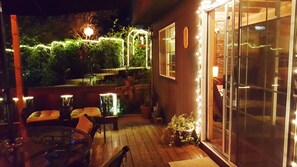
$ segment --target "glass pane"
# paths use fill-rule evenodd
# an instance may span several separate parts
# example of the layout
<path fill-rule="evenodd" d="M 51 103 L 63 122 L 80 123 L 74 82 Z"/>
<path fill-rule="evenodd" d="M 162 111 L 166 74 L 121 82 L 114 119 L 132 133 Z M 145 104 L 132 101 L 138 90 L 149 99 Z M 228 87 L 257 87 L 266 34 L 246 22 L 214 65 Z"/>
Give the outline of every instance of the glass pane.
<path fill-rule="evenodd" d="M 159 31 L 159 55 L 160 71 L 160 75 L 166 76 L 171 78 L 175 78 L 175 25 L 174 23 Z"/>
<path fill-rule="evenodd" d="M 223 88 L 224 66 L 224 57 L 225 23 L 225 7 L 224 6 L 217 8 L 209 13 L 209 39 L 210 43 L 209 48 L 211 50 L 210 55 L 212 61 L 209 65 L 212 70 L 214 66 L 217 67 L 217 76 L 213 76 L 212 73 L 209 73 L 209 77 L 212 78 L 213 85 L 208 85 L 213 87 L 208 90 L 209 96 L 210 106 L 208 114 L 209 114 L 209 121 L 208 138 L 211 143 L 215 148 L 221 152 L 223 152 L 223 111 Z"/>
<path fill-rule="evenodd" d="M 166 73 L 166 45 L 165 40 L 164 40 L 166 36 L 165 35 L 165 31 L 160 31 L 159 34 L 159 57 L 160 69 L 160 73 L 161 75 L 165 75 Z"/>
<path fill-rule="evenodd" d="M 238 79 L 237 98 L 237 108 L 233 109 L 232 124 L 232 134 L 231 161 L 237 165 L 246 167 L 253 166 L 259 167 L 266 166 L 275 167 L 282 166 L 283 157 L 284 129 L 285 123 L 287 82 L 288 76 L 290 29 L 290 18 L 288 15 L 291 11 L 290 5 L 292 1 L 273 1 L 261 0 L 257 1 L 245 0 L 241 5 L 241 24 L 239 29 L 240 35 L 238 66 L 235 66 L 234 75 Z"/>
<path fill-rule="evenodd" d="M 262 22 L 266 20 L 267 8 L 266 9 L 267 5 L 266 0 L 260 0 L 254 1 L 248 0 L 244 0 L 243 3 L 247 8 L 246 8 L 248 24 L 250 25 L 253 24 L 260 22 Z"/>

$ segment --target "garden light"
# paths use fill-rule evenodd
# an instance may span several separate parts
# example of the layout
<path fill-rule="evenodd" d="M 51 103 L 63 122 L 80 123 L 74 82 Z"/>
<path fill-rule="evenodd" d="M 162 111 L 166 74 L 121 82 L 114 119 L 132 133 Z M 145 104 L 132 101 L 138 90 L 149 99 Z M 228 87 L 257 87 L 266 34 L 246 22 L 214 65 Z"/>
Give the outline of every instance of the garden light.
<path fill-rule="evenodd" d="M 71 102 L 72 102 L 73 95 L 62 95 L 60 96 L 62 99 L 62 106 L 66 107 L 67 106 L 71 106 Z"/>
<path fill-rule="evenodd" d="M 84 34 L 88 37 L 89 37 L 94 34 L 94 30 L 90 27 L 86 27 L 84 30 Z"/>
<path fill-rule="evenodd" d="M 102 94 L 99 94 L 100 97 L 103 101 L 103 99 L 106 100 L 106 103 L 108 111 L 109 112 L 113 113 L 113 115 L 117 115 L 119 111 L 117 104 L 118 103 L 117 98 L 117 94 L 115 93 L 106 93 Z M 111 99 L 111 104 L 110 102 Z"/>

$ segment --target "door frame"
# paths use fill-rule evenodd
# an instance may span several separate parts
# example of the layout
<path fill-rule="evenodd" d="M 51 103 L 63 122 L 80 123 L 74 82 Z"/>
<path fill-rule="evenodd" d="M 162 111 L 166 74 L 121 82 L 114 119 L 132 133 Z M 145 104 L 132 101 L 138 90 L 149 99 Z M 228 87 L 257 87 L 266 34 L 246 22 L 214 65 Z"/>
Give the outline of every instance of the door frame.
<path fill-rule="evenodd" d="M 200 15 L 201 20 L 199 25 L 202 33 L 201 39 L 204 41 L 200 43 L 201 51 L 202 55 L 207 55 L 207 56 L 203 56 L 202 62 L 207 62 L 202 64 L 202 78 L 204 78 L 201 83 L 201 87 L 206 89 L 201 91 L 201 94 L 206 98 L 202 98 L 202 110 L 207 111 L 202 113 L 202 121 L 203 123 L 201 129 L 201 141 L 206 145 L 210 145 L 207 143 L 208 125 L 208 121 L 207 117 L 208 107 L 207 108 L 208 100 L 208 95 L 207 91 L 208 87 L 208 73 L 210 72 L 208 68 L 208 57 L 209 50 L 208 45 L 208 13 L 212 10 L 229 2 L 234 2 L 234 0 L 227 0 L 222 4 L 214 3 L 207 8 L 206 9 L 202 9 L 202 13 Z M 291 88 L 292 82 L 293 64 L 294 50 L 294 44 L 296 40 L 294 36 L 295 32 L 295 24 L 291 24 L 290 31 L 290 46 L 288 70 L 287 95 L 286 111 L 285 120 L 284 146 L 283 153 L 284 157 L 283 158 L 283 167 L 287 166 L 288 162 L 288 152 L 290 133 L 290 110 L 292 92 Z M 296 18 L 296 4 L 297 6 L 296 0 L 292 0 L 291 22 L 294 22 Z M 232 163 L 230 157 L 224 157 L 220 154 L 215 154 L 217 155 L 225 160 L 228 160 L 228 163 L 233 166 L 237 166 Z M 233 9 L 233 15 L 234 13 L 234 7 Z"/>
<path fill-rule="evenodd" d="M 221 3 L 214 3 L 208 8 L 204 10 L 204 22 L 202 19 L 202 28 L 209 30 L 209 13 L 214 10 L 220 7 L 224 7 L 225 9 L 225 18 L 227 18 L 228 13 L 228 9 L 226 8 L 232 8 L 232 32 L 230 33 L 234 34 L 234 1 L 232 0 L 228 0 Z M 205 73 L 206 81 L 203 86 L 207 90 L 211 89 L 210 88 L 209 84 L 208 84 L 211 77 L 208 76 L 212 74 L 212 69 L 213 63 L 208 60 L 212 59 L 210 56 L 211 51 L 209 45 L 209 34 L 208 30 L 206 34 L 205 32 L 204 38 L 206 42 L 204 43 L 204 47 L 207 51 L 206 55 L 205 62 L 207 62 L 204 68 L 205 69 Z M 223 148 L 221 153 L 220 151 L 218 155 L 224 156 L 220 158 L 222 158 L 226 159 L 230 165 L 235 166 L 237 166 L 231 162 L 231 154 L 230 150 L 231 144 L 231 134 L 230 132 L 228 136 L 228 152 L 225 153 L 226 145 L 224 141 L 226 141 L 225 138 L 225 123 L 223 120 L 223 123 L 222 144 Z M 209 103 L 210 96 L 208 92 L 207 94 L 208 91 L 205 92 L 206 102 L 205 110 L 206 112 L 207 110 L 205 118 L 204 116 L 205 122 L 205 132 L 206 132 L 202 137 L 202 139 L 206 142 L 209 137 L 209 128 L 211 124 L 209 120 L 209 115 L 208 115 L 210 108 L 208 107 L 210 102 Z M 227 47 L 226 40 L 226 36 L 228 35 L 225 35 L 224 40 L 224 55 L 226 54 L 225 47 L 226 45 Z M 228 128 L 231 133 L 232 128 L 231 130 L 232 125 L 230 121 L 229 122 Z M 230 118 L 232 118 L 232 114 L 230 111 L 229 118 L 229 120 L 231 120 Z M 225 19 L 225 24 L 224 31 L 226 31 L 226 23 L 227 21 Z M 225 99 L 223 102 L 223 108 L 225 108 Z M 227 111 L 223 111 L 223 118 L 226 112 Z M 232 37 L 231 41 L 233 44 L 234 40 Z M 233 53 L 233 46 L 231 52 Z M 232 99 L 231 98 L 230 103 L 232 103 Z M 224 99 L 226 98 L 224 93 Z M 225 67 L 225 63 L 224 61 L 224 65 Z M 229 109 L 232 110 L 232 108 Z M 225 60 L 225 55 L 224 58 Z M 225 73 L 225 68 L 224 71 Z"/>

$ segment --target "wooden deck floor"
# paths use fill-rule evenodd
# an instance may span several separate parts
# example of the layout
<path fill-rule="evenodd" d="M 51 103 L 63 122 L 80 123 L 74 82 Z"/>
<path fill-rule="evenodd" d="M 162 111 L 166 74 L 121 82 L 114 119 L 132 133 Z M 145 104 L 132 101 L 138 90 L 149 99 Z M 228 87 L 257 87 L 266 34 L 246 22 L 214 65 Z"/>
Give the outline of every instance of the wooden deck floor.
<path fill-rule="evenodd" d="M 107 159 L 112 155 L 114 149 L 118 146 L 129 145 L 131 149 L 128 153 L 127 160 L 125 163 L 127 167 L 162 167 L 169 166 L 167 162 L 175 161 L 198 158 L 207 156 L 198 146 L 194 145 L 187 145 L 180 147 L 172 146 L 168 146 L 161 143 L 161 139 L 162 131 L 165 126 L 158 124 L 151 124 L 140 116 L 131 116 L 127 117 L 121 117 L 119 121 L 119 130 L 116 131 L 109 127 L 106 134 L 107 138 L 107 142 L 105 144 L 103 138 L 103 133 L 101 134 L 97 133 L 94 138 L 93 143 L 90 162 L 92 167 L 99 166 Z"/>

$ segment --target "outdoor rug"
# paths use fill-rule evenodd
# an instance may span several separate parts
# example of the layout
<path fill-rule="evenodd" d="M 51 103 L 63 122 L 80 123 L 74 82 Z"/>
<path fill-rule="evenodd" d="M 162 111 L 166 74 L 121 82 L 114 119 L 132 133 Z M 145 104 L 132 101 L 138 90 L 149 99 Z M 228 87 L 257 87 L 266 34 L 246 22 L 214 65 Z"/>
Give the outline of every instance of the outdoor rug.
<path fill-rule="evenodd" d="M 219 167 L 215 162 L 210 159 L 212 158 L 207 157 L 203 157 L 201 158 L 186 160 L 179 161 L 169 162 L 170 167 Z"/>

